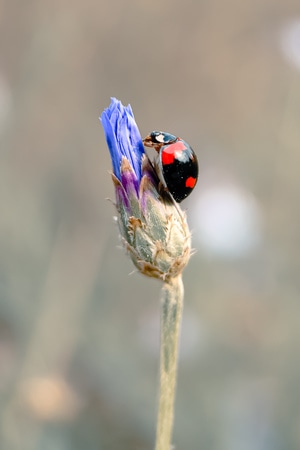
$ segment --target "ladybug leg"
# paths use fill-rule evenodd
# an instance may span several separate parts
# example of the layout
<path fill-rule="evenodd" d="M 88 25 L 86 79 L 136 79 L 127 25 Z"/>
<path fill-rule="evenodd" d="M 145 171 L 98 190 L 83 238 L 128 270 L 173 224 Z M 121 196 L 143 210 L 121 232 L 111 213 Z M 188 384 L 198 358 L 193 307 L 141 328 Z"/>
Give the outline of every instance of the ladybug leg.
<path fill-rule="evenodd" d="M 151 137 L 152 136 L 148 135 L 142 140 L 144 145 L 148 147 L 152 147 L 153 145 L 153 140 L 152 142 Z"/>
<path fill-rule="evenodd" d="M 175 200 L 172 195 L 164 184 L 160 181 L 159 184 L 159 191 L 163 200 L 174 205 L 180 217 L 183 219 L 183 213 L 178 204 Z"/>
<path fill-rule="evenodd" d="M 161 147 L 165 144 L 161 143 L 159 143 L 153 142 L 151 135 L 147 135 L 142 141 L 144 146 L 153 148 L 158 152 L 159 152 Z"/>
<path fill-rule="evenodd" d="M 159 181 L 158 188 L 158 190 L 160 194 L 163 199 L 167 200 L 175 205 L 178 211 L 178 207 L 176 202 L 169 190 L 164 180 L 161 175 L 161 171 L 159 167 L 158 161 L 159 160 L 155 159 L 152 164 Z"/>
<path fill-rule="evenodd" d="M 166 199 L 170 202 L 175 204 L 176 206 L 176 203 L 173 197 L 167 187 L 163 181 L 159 179 L 158 190 L 162 198 Z"/>

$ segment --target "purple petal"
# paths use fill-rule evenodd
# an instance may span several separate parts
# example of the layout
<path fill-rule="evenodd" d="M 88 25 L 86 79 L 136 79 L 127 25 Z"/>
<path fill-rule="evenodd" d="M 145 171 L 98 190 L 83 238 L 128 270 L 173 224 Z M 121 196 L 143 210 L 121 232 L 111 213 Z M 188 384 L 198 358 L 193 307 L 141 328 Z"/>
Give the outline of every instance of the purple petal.
<path fill-rule="evenodd" d="M 124 189 L 128 196 L 129 198 L 131 193 L 132 194 L 137 197 L 138 197 L 139 187 L 139 183 L 135 174 L 133 171 L 127 171 L 129 170 L 123 171 L 121 168 L 121 182 Z"/>
<path fill-rule="evenodd" d="M 100 119 L 104 129 L 106 139 L 112 159 L 113 170 L 116 176 L 121 180 L 121 175 L 120 168 L 123 155 L 127 158 L 131 165 L 139 183 L 141 179 L 141 160 L 144 153 L 144 148 L 141 137 L 132 112 L 131 106 L 124 107 L 120 101 L 112 97 L 110 106 L 102 114 Z"/>
<path fill-rule="evenodd" d="M 108 110 L 105 110 L 101 116 L 101 120 L 104 130 L 107 143 L 110 153 L 112 161 L 113 169 L 114 174 L 120 179 L 120 168 L 121 154 L 119 146 L 116 137 L 113 127 L 113 124 L 111 123 L 109 115 L 107 113 Z"/>

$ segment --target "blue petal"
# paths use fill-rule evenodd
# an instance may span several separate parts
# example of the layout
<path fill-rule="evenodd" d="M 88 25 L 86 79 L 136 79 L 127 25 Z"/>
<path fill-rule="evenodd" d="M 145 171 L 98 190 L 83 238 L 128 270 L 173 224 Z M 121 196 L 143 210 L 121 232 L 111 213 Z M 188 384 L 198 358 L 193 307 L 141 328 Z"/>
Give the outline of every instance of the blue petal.
<path fill-rule="evenodd" d="M 121 179 L 120 167 L 122 158 L 123 155 L 128 159 L 139 183 L 141 179 L 141 160 L 144 153 L 144 148 L 139 130 L 134 119 L 133 113 L 130 105 L 124 107 L 120 101 L 112 97 L 110 106 L 102 114 L 100 119 L 103 126 L 108 147 L 111 155 L 113 170 L 118 179 Z"/>

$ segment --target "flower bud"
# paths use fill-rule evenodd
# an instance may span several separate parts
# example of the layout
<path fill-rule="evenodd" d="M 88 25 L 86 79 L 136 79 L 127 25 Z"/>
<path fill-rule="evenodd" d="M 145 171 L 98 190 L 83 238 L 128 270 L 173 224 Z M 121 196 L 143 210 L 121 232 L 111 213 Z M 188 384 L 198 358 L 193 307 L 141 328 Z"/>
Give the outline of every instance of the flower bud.
<path fill-rule="evenodd" d="M 113 170 L 112 179 L 115 187 L 118 221 L 122 242 L 129 253 L 133 262 L 140 272 L 148 276 L 167 280 L 180 274 L 189 260 L 191 247 L 191 238 L 187 223 L 185 214 L 169 195 L 160 189 L 160 182 L 145 152 L 140 134 L 134 119 L 130 104 L 126 108 L 117 99 L 112 99 L 110 107 L 102 113 L 101 119 L 113 164 Z"/>

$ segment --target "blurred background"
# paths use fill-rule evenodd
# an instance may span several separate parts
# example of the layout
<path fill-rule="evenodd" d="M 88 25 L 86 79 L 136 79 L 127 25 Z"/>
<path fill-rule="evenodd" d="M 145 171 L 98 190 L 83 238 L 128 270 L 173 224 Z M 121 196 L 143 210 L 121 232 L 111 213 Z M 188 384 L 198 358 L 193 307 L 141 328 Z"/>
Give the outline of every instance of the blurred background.
<path fill-rule="evenodd" d="M 295 450 L 300 448 L 300 228 L 299 175 L 300 111 L 300 0 L 125 1 L 1 0 L 0 5 L 0 363 L 0 450 L 150 450 L 154 448 L 157 399 L 160 283 L 133 273 L 133 265 L 121 248 L 113 218 L 113 188 L 108 171 L 112 165 L 98 118 L 113 96 L 132 106 L 142 137 L 156 129 L 171 132 L 187 140 L 197 153 L 200 165 L 200 179 L 192 196 L 181 205 L 187 210 L 196 251 L 184 273 L 185 303 L 173 441 L 176 449 L 207 450 Z"/>

